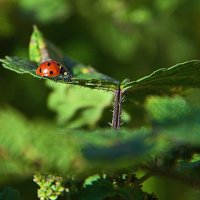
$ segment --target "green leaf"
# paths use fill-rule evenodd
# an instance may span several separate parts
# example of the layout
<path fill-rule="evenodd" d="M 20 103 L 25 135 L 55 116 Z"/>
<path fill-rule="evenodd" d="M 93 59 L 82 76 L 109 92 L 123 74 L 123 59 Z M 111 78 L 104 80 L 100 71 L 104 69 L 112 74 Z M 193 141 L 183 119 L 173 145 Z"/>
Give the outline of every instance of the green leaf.
<path fill-rule="evenodd" d="M 121 86 L 121 88 L 134 96 L 136 100 L 138 98 L 143 99 L 149 95 L 170 95 L 175 93 L 179 93 L 184 89 L 194 87 L 199 88 L 200 86 L 200 78 L 199 80 L 200 72 L 200 61 L 196 60 L 191 60 L 193 61 L 188 61 L 183 63 L 177 64 L 169 68 L 162 68 L 156 71 L 149 75 L 135 81 L 127 82 L 129 81 L 124 81 Z"/>
<path fill-rule="evenodd" d="M 26 73 L 28 73 L 36 77 L 40 77 L 38 76 L 37 76 L 35 72 L 37 67 L 36 63 L 28 60 L 26 59 L 24 59 L 16 57 L 10 57 L 6 56 L 5 59 L 0 59 L 0 63 L 1 62 L 3 63 L 3 67 L 21 74 Z"/>
<path fill-rule="evenodd" d="M 84 147 L 83 152 L 86 157 L 87 158 L 92 162 L 100 163 L 104 161 L 104 165 L 110 161 L 112 160 L 113 163 L 117 161 L 117 162 L 121 160 L 121 164 L 123 163 L 124 166 L 129 165 L 131 161 L 130 162 L 131 158 L 136 160 L 140 160 L 141 156 L 144 158 L 149 156 L 153 150 L 155 146 L 151 144 L 148 140 L 145 135 L 143 135 L 141 130 L 141 134 L 138 134 L 136 138 L 133 139 L 135 140 L 129 140 L 122 142 L 119 141 L 108 146 L 104 145 L 102 146 L 98 146 L 95 144 L 88 144 L 88 145 Z M 151 134 L 149 132 L 149 139 L 151 138 Z M 120 133 L 117 134 L 121 135 Z"/>
<path fill-rule="evenodd" d="M 57 113 L 57 120 L 60 125 L 64 125 L 69 128 L 76 128 L 88 125 L 92 127 L 100 118 L 104 109 L 105 108 L 111 105 L 112 99 L 113 94 L 103 91 L 99 91 L 97 92 L 93 90 L 86 88 L 81 88 L 76 86 L 63 84 L 54 84 L 49 81 L 48 86 L 53 90 L 48 99 L 48 107 Z"/>
<path fill-rule="evenodd" d="M 63 61 L 63 56 L 62 54 L 54 45 L 47 41 L 46 40 L 43 35 L 36 26 L 33 26 L 33 33 L 32 33 L 29 45 L 29 54 L 30 60 L 36 62 L 38 65 L 43 61 L 51 59 L 61 62 Z"/>
<path fill-rule="evenodd" d="M 68 68 L 78 81 L 79 79 L 84 80 L 94 79 L 107 81 L 109 82 L 113 82 L 114 85 L 118 83 L 118 81 L 114 80 L 114 79 L 107 76 L 96 71 L 95 69 L 90 66 L 84 65 L 73 60 L 65 56 L 51 43 L 46 40 L 43 35 L 35 25 L 34 28 L 32 35 L 29 47 L 30 57 L 31 60 L 36 62 L 39 64 L 43 61 L 49 59 L 57 60 L 63 64 Z"/>
<path fill-rule="evenodd" d="M 94 200 L 111 199 L 120 199 L 127 200 L 131 199 L 142 200 L 148 199 L 148 194 L 143 192 L 140 187 L 138 189 L 136 184 L 134 188 L 134 183 L 132 186 L 128 185 L 118 185 L 118 183 L 113 180 L 101 178 L 96 181 L 91 184 L 93 185 L 89 185 L 80 191 L 79 195 L 81 196 L 81 200 L 93 199 Z"/>
<path fill-rule="evenodd" d="M 87 172 L 92 175 L 100 170 L 108 168 L 114 171 L 121 168 L 123 166 L 128 166 L 142 162 L 151 154 L 162 151 L 159 145 L 148 130 L 141 130 L 132 131 L 122 130 L 117 133 L 111 130 L 97 130 L 93 132 L 81 130 L 71 130 L 64 128 L 58 127 L 51 121 L 46 122 L 41 120 L 37 122 L 27 120 L 19 113 L 11 109 L 6 109 L 4 110 L 0 110 L 0 148 L 2 152 L 2 156 L 0 158 L 0 173 L 1 177 L 13 178 L 13 175 L 25 177 L 30 176 L 34 170 L 39 170 L 46 171 L 53 170 L 59 173 L 78 172 Z M 98 164 L 96 162 L 99 157 Z M 12 173 L 12 177 L 8 175 Z M 91 150 L 94 152 L 89 152 Z"/>
<path fill-rule="evenodd" d="M 106 198 L 113 197 L 115 195 L 115 191 L 112 182 L 106 179 L 99 179 L 91 185 L 89 185 L 81 191 L 80 190 L 79 197 L 80 195 L 79 199 L 82 200 L 86 200 L 90 199 L 97 200 L 101 200 Z"/>
<path fill-rule="evenodd" d="M 34 28 L 34 32 L 32 33 L 29 45 L 29 56 L 30 60 L 36 62 L 38 64 L 42 62 L 42 51 L 45 50 L 45 46 L 46 47 L 44 39 L 42 35 L 38 30 L 36 26 L 32 27 Z"/>
<path fill-rule="evenodd" d="M 178 106 L 182 99 L 177 98 L 173 101 L 168 98 L 166 100 L 159 97 L 158 101 L 152 100 L 152 105 L 156 103 L 163 113 L 163 120 L 159 113 L 152 116 L 152 129 L 126 130 L 121 130 L 117 132 L 112 130 L 102 129 L 94 131 L 76 130 L 70 130 L 64 127 L 58 127 L 51 121 L 46 122 L 41 120 L 40 121 L 28 120 L 21 114 L 11 109 L 0 110 L 0 147 L 2 154 L 0 158 L 0 173 L 1 177 L 13 178 L 13 175 L 25 177 L 30 176 L 34 170 L 42 170 L 46 171 L 53 170 L 59 173 L 78 172 L 87 173 L 88 176 L 103 170 L 114 172 L 125 167 L 139 166 L 143 163 L 148 161 L 150 156 L 155 156 L 166 150 L 169 151 L 171 147 L 179 143 L 183 144 L 200 145 L 200 130 L 199 111 L 192 108 L 182 112 L 182 107 Z M 182 115 L 182 117 L 171 117 L 167 112 L 171 112 L 172 107 L 169 107 L 170 103 L 174 105 L 174 109 L 178 116 Z M 155 110 L 155 106 L 149 106 L 149 109 Z M 184 102 L 183 107 L 187 108 L 188 106 Z M 162 105 L 166 110 L 163 111 Z M 12 174 L 12 177 L 8 175 Z"/>
<path fill-rule="evenodd" d="M 21 200 L 20 196 L 18 191 L 10 187 L 6 187 L 3 189 L 4 190 L 0 192 L 0 200 Z"/>
<path fill-rule="evenodd" d="M 84 186 L 85 187 L 89 185 L 90 185 L 94 184 L 92 183 L 95 182 L 101 178 L 99 174 L 95 174 L 95 175 L 90 176 L 85 179 L 83 187 Z"/>
<path fill-rule="evenodd" d="M 113 90 L 117 88 L 119 83 L 119 82 L 108 76 L 98 72 L 93 68 L 91 66 L 87 66 L 77 62 L 63 55 L 54 45 L 47 41 L 45 39 L 42 34 L 35 25 L 34 30 L 31 37 L 30 46 L 29 44 L 30 59 L 38 63 L 39 64 L 43 61 L 50 59 L 56 60 L 63 64 L 66 68 L 67 67 L 74 77 L 70 83 L 70 84 L 74 84 L 83 86 L 87 86 L 91 88 L 96 88 L 109 90 Z M 56 79 L 60 82 L 68 82 L 67 78 L 63 80 L 61 76 Z"/>
<path fill-rule="evenodd" d="M 166 169 L 176 175 L 181 176 L 180 179 L 184 182 L 191 182 L 188 184 L 195 185 L 199 185 L 198 177 L 200 176 L 199 170 L 200 168 L 199 150 L 200 148 L 200 112 L 199 107 L 195 107 L 187 102 L 180 96 L 175 96 L 174 98 L 164 97 L 154 97 L 148 98 L 148 101 L 146 103 L 146 108 L 150 117 L 152 124 L 153 130 L 157 131 L 158 138 L 162 143 L 165 139 L 169 141 L 169 145 L 167 150 L 163 152 L 162 158 L 164 155 L 164 162 L 160 161 L 161 165 L 161 174 L 165 173 Z"/>
<path fill-rule="evenodd" d="M 58 76 L 56 79 L 57 82 L 65 83 L 88 87 L 94 89 L 100 89 L 108 91 L 113 91 L 118 88 L 119 82 L 105 75 L 98 72 L 93 68 L 74 61 L 66 57 L 51 43 L 46 41 L 41 32 L 34 25 L 34 30 L 31 39 L 29 47 L 30 61 L 29 60 L 17 57 L 5 57 L 5 59 L 0 59 L 0 62 L 2 62 L 4 67 L 8 69 L 22 74 L 24 73 L 28 73 L 34 76 L 34 77 L 41 78 L 40 76 L 36 75 L 36 70 L 38 66 L 41 62 L 45 60 L 52 59 L 56 60 L 60 62 L 66 66 L 72 74 L 73 78 L 69 81 L 68 77 L 62 77 L 62 75 Z M 45 79 L 56 80 L 53 78 L 43 77 Z"/>
<path fill-rule="evenodd" d="M 148 99 L 146 104 L 146 108 L 152 122 L 153 128 L 159 130 L 159 136 L 169 138 L 173 141 L 179 140 L 183 143 L 187 144 L 200 145 L 200 120 L 199 115 L 200 117 L 200 112 L 199 108 L 194 107 L 188 104 L 183 98 L 179 97 L 172 98 L 166 97 L 152 97 Z"/>
<path fill-rule="evenodd" d="M 0 59 L 0 63 L 1 61 L 3 63 L 3 67 L 21 74 L 27 73 L 32 75 L 33 76 L 41 79 L 41 77 L 37 75 L 36 76 L 36 72 L 37 64 L 36 63 L 28 60 L 17 57 L 10 57 L 6 56 L 5 59 Z M 112 91 L 116 89 L 118 86 L 118 84 L 111 81 L 95 79 L 91 79 L 87 77 L 87 80 L 85 76 L 85 79 L 71 78 L 73 79 L 69 82 L 68 78 L 64 78 L 64 80 L 61 75 L 56 79 L 56 81 L 57 82 L 76 85 L 87 87 L 93 89 L 99 89 L 108 91 Z M 55 79 L 49 78 L 43 78 L 46 79 L 54 81 Z"/>
<path fill-rule="evenodd" d="M 191 111 L 190 105 L 181 97 L 180 96 L 176 96 L 173 98 L 167 97 L 163 97 L 153 96 L 149 98 L 148 98 L 145 105 L 149 115 L 151 119 L 157 123 L 165 123 L 169 125 L 170 125 L 169 120 L 173 122 L 178 121 L 182 122 L 181 121 L 181 119 Z"/>

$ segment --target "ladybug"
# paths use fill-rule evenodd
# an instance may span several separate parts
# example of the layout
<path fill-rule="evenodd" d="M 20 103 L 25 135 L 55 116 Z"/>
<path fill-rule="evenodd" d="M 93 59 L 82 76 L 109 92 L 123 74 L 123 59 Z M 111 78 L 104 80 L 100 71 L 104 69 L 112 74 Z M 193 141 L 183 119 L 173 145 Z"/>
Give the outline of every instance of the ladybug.
<path fill-rule="evenodd" d="M 49 77 L 56 78 L 60 75 L 62 75 L 62 77 L 66 77 L 65 76 L 69 78 L 69 81 L 72 76 L 68 69 L 66 68 L 62 65 L 56 61 L 52 60 L 50 60 L 48 61 L 42 62 L 38 67 L 36 70 L 36 74 L 42 77 Z"/>

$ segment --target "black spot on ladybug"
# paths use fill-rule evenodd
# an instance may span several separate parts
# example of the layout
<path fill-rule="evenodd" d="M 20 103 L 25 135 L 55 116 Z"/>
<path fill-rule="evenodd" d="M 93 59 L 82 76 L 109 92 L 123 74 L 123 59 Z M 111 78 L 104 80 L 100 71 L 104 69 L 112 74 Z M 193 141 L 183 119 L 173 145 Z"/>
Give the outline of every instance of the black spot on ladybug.
<path fill-rule="evenodd" d="M 43 72 L 42 71 L 41 67 L 39 70 L 39 73 Z"/>
<path fill-rule="evenodd" d="M 49 66 L 50 66 L 51 63 L 46 64 Z"/>
<path fill-rule="evenodd" d="M 53 74 L 53 71 L 48 72 L 51 74 Z"/>

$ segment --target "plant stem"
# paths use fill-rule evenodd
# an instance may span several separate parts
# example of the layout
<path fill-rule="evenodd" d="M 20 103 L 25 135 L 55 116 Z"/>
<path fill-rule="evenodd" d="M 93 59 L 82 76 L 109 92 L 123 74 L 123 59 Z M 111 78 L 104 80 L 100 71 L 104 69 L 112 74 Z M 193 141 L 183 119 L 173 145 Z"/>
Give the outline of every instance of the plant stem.
<path fill-rule="evenodd" d="M 120 129 L 121 121 L 122 104 L 122 97 L 123 93 L 119 85 L 118 89 L 115 90 L 114 95 L 113 110 L 112 121 L 111 128 L 115 130 L 119 130 Z"/>
<path fill-rule="evenodd" d="M 145 175 L 138 179 L 137 184 L 140 185 L 141 184 L 146 180 L 152 176 L 152 173 L 149 172 L 145 174 Z"/>
<path fill-rule="evenodd" d="M 156 176 L 162 176 L 170 178 L 178 181 L 188 185 L 192 187 L 197 188 L 199 189 L 200 187 L 200 182 L 198 178 L 190 177 L 191 176 L 186 176 L 179 174 L 176 172 L 168 170 L 164 170 L 157 168 L 154 169 L 146 166 L 142 166 L 142 168 L 149 171 L 149 174 L 150 172 L 153 177 L 153 175 Z"/>

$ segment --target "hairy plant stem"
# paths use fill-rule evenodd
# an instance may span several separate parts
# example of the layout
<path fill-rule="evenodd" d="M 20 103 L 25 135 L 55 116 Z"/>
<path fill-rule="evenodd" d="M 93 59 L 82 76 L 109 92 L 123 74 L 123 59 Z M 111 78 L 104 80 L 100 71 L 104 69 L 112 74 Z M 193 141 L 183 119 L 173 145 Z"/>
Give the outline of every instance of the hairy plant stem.
<path fill-rule="evenodd" d="M 111 127 L 114 130 L 118 130 L 120 129 L 121 121 L 122 104 L 122 99 L 123 99 L 122 97 L 123 93 L 119 85 L 118 89 L 115 90 L 114 95 L 113 110 L 112 120 Z"/>

